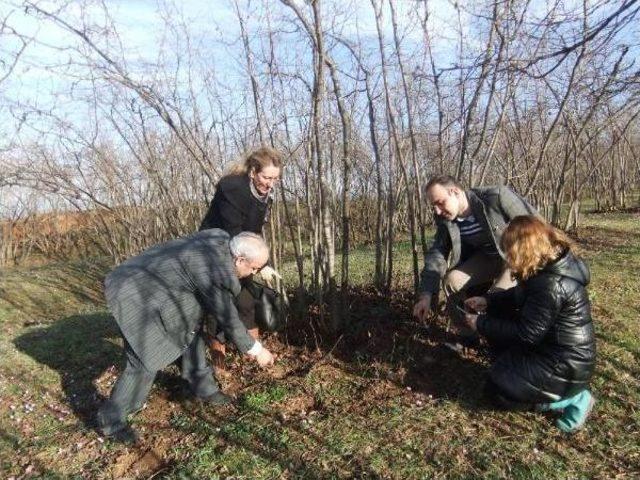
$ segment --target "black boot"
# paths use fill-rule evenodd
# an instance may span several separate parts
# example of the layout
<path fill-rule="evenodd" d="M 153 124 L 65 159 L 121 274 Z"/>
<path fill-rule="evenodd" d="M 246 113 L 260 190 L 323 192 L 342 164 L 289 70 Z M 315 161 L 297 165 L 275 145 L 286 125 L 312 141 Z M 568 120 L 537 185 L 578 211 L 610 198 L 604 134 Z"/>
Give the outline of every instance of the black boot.
<path fill-rule="evenodd" d="M 108 400 L 103 403 L 96 415 L 97 430 L 99 434 L 118 443 L 129 444 L 135 444 L 139 442 L 139 436 L 127 423 L 120 410 L 116 407 L 114 403 Z"/>

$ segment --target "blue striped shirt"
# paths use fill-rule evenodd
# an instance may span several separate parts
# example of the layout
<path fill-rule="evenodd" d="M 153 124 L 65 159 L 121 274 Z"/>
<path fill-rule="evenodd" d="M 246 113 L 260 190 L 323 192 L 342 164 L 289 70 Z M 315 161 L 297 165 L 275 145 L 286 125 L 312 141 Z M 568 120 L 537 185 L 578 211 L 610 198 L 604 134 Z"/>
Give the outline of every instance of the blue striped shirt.
<path fill-rule="evenodd" d="M 474 250 L 479 249 L 489 254 L 497 254 L 497 251 L 494 247 L 488 232 L 484 231 L 481 225 L 472 214 L 463 218 L 459 217 L 455 219 L 459 229 L 463 248 Z"/>

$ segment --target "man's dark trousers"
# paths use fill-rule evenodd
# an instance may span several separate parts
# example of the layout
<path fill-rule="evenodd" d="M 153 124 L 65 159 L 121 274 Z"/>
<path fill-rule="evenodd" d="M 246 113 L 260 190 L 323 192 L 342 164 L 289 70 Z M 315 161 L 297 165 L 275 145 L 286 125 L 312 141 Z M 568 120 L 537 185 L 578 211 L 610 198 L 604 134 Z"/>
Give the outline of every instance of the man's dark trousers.
<path fill-rule="evenodd" d="M 105 435 L 109 435 L 122 429 L 126 426 L 126 416 L 139 410 L 143 407 L 158 371 L 149 371 L 135 353 L 123 335 L 126 366 L 114 386 L 109 399 L 102 405 L 97 415 L 99 430 Z M 212 370 L 206 359 L 206 346 L 201 332 L 193 337 L 195 338 L 181 356 L 181 376 L 189 385 L 191 393 L 197 397 L 206 397 L 218 391 L 219 387 L 212 374 Z"/>

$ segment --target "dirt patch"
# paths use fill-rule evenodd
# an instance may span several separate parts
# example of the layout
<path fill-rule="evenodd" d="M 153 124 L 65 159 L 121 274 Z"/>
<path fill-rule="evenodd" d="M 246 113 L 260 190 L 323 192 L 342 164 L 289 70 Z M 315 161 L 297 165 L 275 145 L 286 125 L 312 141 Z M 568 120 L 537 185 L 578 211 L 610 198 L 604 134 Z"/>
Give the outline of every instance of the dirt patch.
<path fill-rule="evenodd" d="M 459 387 L 475 375 L 473 369 L 464 368 L 464 352 L 452 352 L 441 344 L 452 336 L 446 330 L 446 321 L 439 317 L 425 324 L 417 323 L 410 315 L 413 298 L 410 289 L 398 290 L 389 295 L 372 288 L 352 288 L 348 297 L 350 316 L 344 329 L 336 334 L 328 334 L 321 324 L 318 308 L 310 306 L 303 316 L 292 319 L 284 332 L 265 336 L 264 343 L 278 358 L 274 368 L 264 370 L 245 359 L 230 347 L 224 369 L 216 374 L 224 391 L 238 398 L 276 384 L 292 394 L 277 404 L 282 420 L 301 421 L 313 415 L 356 413 L 365 417 L 373 404 L 381 404 L 390 399 L 399 399 L 406 404 L 459 394 Z M 107 445 L 109 441 L 99 437 L 94 430 L 94 414 L 100 403 L 110 392 L 120 370 L 112 364 L 121 356 L 121 349 L 112 343 L 108 319 L 100 317 L 91 326 L 102 325 L 108 342 L 92 344 L 91 351 L 102 348 L 99 362 L 80 377 L 66 360 L 66 335 L 76 323 L 61 324 L 54 330 L 47 330 L 47 340 L 61 338 L 51 357 L 42 357 L 41 351 L 50 351 L 29 346 L 28 340 L 37 345 L 42 344 L 37 337 L 25 339 L 23 349 L 40 361 L 60 371 L 65 395 L 63 399 L 47 399 L 46 411 L 73 432 L 60 441 L 67 446 L 58 453 L 59 462 L 52 462 L 45 454 L 40 461 L 66 472 L 71 461 L 85 478 L 146 478 L 170 469 L 177 461 L 175 447 L 188 444 L 191 449 L 209 437 L 208 428 L 223 425 L 238 414 L 237 410 L 196 405 L 185 395 L 178 368 L 174 365 L 159 373 L 146 406 L 133 417 L 133 426 L 143 439 L 138 447 Z M 203 430 L 185 430 L 178 425 L 183 420 L 188 426 L 195 415 Z M 37 448 L 22 450 L 32 462 L 37 454 Z M 68 424 L 75 414 L 84 423 L 84 427 Z M 16 473 L 23 472 L 31 463 L 16 466 Z M 441 378 L 444 370 L 459 379 Z M 32 471 L 47 472 L 36 464 Z M 318 384 L 322 387 L 319 394 L 315 389 Z M 26 420 L 20 427 L 30 427 Z"/>
<path fill-rule="evenodd" d="M 121 455 L 115 459 L 114 466 L 112 472 L 112 478 L 123 478 L 133 465 L 139 457 L 139 452 L 128 452 Z"/>
<path fill-rule="evenodd" d="M 117 479 L 146 477 L 163 469 L 166 465 L 163 459 L 163 452 L 155 448 L 150 448 L 142 451 L 133 451 L 120 455 L 116 460 L 112 472 L 112 478 Z"/>
<path fill-rule="evenodd" d="M 317 403 L 312 395 L 304 394 L 293 397 L 290 397 L 279 406 L 280 415 L 283 420 L 287 420 L 289 417 L 298 416 L 304 416 L 308 413 L 317 409 Z"/>

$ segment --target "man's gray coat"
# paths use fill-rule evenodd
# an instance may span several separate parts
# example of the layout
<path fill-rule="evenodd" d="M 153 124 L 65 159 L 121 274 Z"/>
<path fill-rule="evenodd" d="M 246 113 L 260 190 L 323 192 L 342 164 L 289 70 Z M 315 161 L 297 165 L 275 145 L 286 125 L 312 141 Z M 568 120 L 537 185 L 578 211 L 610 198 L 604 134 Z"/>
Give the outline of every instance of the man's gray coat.
<path fill-rule="evenodd" d="M 490 238 L 498 253 L 504 258 L 504 254 L 500 244 L 502 233 L 508 224 L 514 217 L 522 215 L 537 215 L 537 210 L 521 197 L 505 186 L 476 188 L 469 189 L 466 193 L 472 212 L 484 231 L 489 233 Z M 456 266 L 460 262 L 462 250 L 460 234 L 457 222 L 436 218 L 437 229 L 433 244 L 425 257 L 425 265 L 421 275 L 421 291 L 433 294 L 438 292 L 441 279 L 445 276 L 448 269 Z"/>
<path fill-rule="evenodd" d="M 240 320 L 234 301 L 240 287 L 229 246 L 230 236 L 222 230 L 211 229 L 155 246 L 124 262 L 105 278 L 105 294 L 108 305 L 122 333 L 138 357 L 149 371 L 159 370 L 180 356 L 189 345 L 202 326 L 203 313 L 207 311 L 213 314 L 219 326 L 244 354 L 255 344 Z"/>

